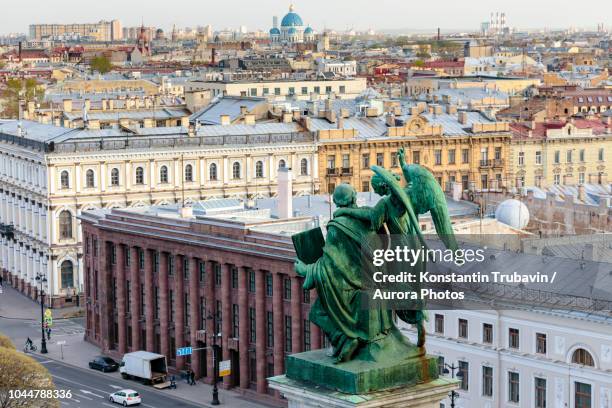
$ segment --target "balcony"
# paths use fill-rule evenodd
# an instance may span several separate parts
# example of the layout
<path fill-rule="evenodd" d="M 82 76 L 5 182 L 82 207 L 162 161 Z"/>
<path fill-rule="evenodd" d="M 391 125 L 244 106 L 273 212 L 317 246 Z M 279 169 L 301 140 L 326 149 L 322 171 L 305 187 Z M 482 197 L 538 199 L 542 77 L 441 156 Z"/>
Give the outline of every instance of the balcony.
<path fill-rule="evenodd" d="M 343 167 L 340 169 L 342 177 L 343 176 L 352 176 L 353 174 L 353 168 L 351 167 Z"/>
<path fill-rule="evenodd" d="M 483 169 L 488 168 L 486 169 L 495 168 L 503 168 L 504 166 L 504 159 L 489 159 L 487 160 L 480 160 L 479 165 L 480 168 Z"/>
<path fill-rule="evenodd" d="M 337 168 L 327 168 L 326 171 L 326 175 L 329 176 L 335 176 L 339 175 L 339 169 Z"/>

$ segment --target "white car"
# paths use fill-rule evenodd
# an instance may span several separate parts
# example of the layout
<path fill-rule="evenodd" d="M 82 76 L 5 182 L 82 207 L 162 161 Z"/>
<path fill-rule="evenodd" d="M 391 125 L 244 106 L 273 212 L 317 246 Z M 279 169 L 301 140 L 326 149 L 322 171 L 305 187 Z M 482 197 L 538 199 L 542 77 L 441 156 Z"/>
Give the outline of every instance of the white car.
<path fill-rule="evenodd" d="M 109 401 L 112 403 L 116 403 L 121 404 L 125 407 L 126 406 L 137 405 L 141 403 L 141 398 L 140 394 L 136 391 L 129 389 L 125 389 L 112 393 L 109 397 Z"/>

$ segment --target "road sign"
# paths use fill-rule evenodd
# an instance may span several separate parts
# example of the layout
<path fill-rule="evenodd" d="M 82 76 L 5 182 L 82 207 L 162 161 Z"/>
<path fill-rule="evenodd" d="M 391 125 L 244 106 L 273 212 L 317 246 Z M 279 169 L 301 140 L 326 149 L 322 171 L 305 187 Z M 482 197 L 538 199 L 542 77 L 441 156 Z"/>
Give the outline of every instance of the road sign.
<path fill-rule="evenodd" d="M 66 343 L 66 341 L 57 341 L 57 345 L 65 345 Z"/>
<path fill-rule="evenodd" d="M 178 348 L 176 351 L 176 355 L 177 357 L 191 355 L 193 351 L 192 347 L 185 347 L 181 348 Z"/>
<path fill-rule="evenodd" d="M 222 377 L 227 376 L 231 374 L 231 360 L 225 360 L 220 362 L 219 367 L 219 376 Z"/>

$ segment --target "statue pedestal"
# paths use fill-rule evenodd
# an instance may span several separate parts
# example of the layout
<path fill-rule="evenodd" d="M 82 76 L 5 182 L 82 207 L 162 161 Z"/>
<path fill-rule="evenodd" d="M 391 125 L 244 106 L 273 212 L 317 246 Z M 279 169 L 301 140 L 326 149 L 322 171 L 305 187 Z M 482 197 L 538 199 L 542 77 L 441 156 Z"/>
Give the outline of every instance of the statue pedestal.
<path fill-rule="evenodd" d="M 453 390 L 457 389 L 460 381 L 443 378 L 438 378 L 427 383 L 362 394 L 347 394 L 332 390 L 324 387 L 290 379 L 283 375 L 267 379 L 270 387 L 280 392 L 288 401 L 288 408 L 385 408 L 439 408 L 441 402 Z"/>

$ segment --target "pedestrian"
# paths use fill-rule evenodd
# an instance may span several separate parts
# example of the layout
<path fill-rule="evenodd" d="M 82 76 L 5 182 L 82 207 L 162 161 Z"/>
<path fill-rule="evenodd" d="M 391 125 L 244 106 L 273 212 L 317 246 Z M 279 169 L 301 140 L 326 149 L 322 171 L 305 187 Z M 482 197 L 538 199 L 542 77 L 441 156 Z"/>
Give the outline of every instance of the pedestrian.
<path fill-rule="evenodd" d="M 2 287 L 3 282 L 3 278 L 1 274 L 0 275 L 0 287 Z"/>
<path fill-rule="evenodd" d="M 196 385 L 195 378 L 195 374 L 193 370 L 191 370 L 189 371 L 190 381 L 190 385 Z"/>
<path fill-rule="evenodd" d="M 47 340 L 50 340 L 51 334 L 51 328 L 47 325 L 46 331 L 47 333 Z"/>

